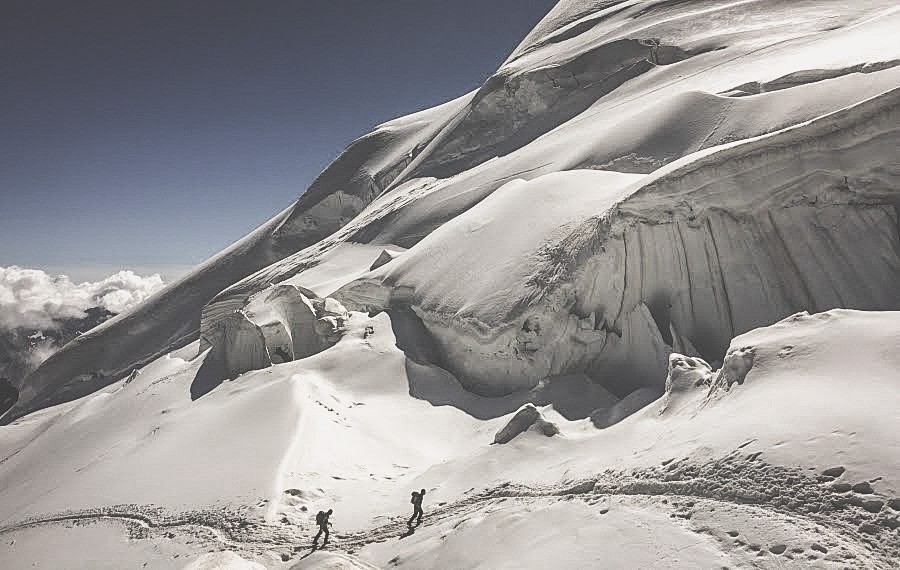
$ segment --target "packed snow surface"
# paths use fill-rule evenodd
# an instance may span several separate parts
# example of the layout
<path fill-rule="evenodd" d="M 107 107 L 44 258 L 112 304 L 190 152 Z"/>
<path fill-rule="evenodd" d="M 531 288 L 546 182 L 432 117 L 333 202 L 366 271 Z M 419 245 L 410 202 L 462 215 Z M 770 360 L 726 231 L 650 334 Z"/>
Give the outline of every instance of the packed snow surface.
<path fill-rule="evenodd" d="M 639 568 L 893 568 L 900 557 L 900 146 L 900 10 L 891 2 L 732 0 L 562 0 L 480 89 L 443 105 L 386 123 L 351 144 L 296 202 L 254 232 L 138 306 L 73 341 L 32 373 L 0 433 L 0 563 L 3 567 L 458 568 L 634 567 Z M 324 549 L 312 549 L 316 511 L 334 509 L 332 539 Z M 408 526 L 410 490 L 426 489 L 424 524 Z"/>

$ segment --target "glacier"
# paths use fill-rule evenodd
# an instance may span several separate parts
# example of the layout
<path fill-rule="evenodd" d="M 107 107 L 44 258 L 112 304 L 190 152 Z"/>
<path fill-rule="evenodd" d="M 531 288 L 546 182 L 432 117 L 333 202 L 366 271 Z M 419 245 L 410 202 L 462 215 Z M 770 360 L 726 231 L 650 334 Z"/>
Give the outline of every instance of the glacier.
<path fill-rule="evenodd" d="M 117 544 L 124 525 L 135 544 L 115 547 L 113 558 L 161 566 L 223 548 L 231 552 L 209 563 L 258 563 L 268 567 L 524 567 L 613 565 L 623 567 L 892 567 L 897 556 L 900 404 L 900 153 L 900 9 L 887 0 L 854 4 L 763 0 L 561 0 L 479 89 L 442 105 L 385 123 L 349 145 L 295 202 L 258 229 L 144 302 L 70 342 L 30 374 L 0 433 L 6 453 L 0 463 L 0 533 L 16 537 L 20 550 L 1 555 L 20 562 L 36 556 L 44 532 L 62 543 Z M 332 506 L 342 526 L 333 550 L 301 557 L 293 546 L 309 532 L 314 511 Z M 408 489 L 426 488 L 434 517 L 400 543 L 392 540 L 406 529 L 392 513 L 408 499 Z M 73 519 L 95 521 L 70 533 L 56 527 Z M 581 525 L 591 537 L 589 548 L 568 535 Z M 530 541 L 546 545 L 539 555 L 527 555 Z"/>

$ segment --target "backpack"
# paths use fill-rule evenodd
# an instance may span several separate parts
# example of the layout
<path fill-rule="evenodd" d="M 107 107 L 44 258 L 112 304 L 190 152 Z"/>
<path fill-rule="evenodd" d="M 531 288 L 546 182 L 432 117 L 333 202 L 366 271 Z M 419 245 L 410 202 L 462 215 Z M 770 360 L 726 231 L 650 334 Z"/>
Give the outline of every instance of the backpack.
<path fill-rule="evenodd" d="M 417 494 L 418 493 L 414 492 L 412 494 L 410 503 L 414 505 L 416 504 Z"/>
<path fill-rule="evenodd" d="M 316 516 L 316 524 L 321 526 L 323 523 L 325 517 L 325 513 L 323 511 L 319 511 Z"/>

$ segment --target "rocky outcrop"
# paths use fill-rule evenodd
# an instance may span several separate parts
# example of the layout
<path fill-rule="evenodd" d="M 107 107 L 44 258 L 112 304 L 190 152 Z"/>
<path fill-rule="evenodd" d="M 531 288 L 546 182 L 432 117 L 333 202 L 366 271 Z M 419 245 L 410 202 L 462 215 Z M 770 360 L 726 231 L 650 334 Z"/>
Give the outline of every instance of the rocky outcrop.
<path fill-rule="evenodd" d="M 674 413 L 683 408 L 686 404 L 694 399 L 701 387 L 711 385 L 715 376 L 711 366 L 701 358 L 672 353 L 669 357 L 668 371 L 665 386 L 665 394 L 661 405 L 658 410 L 659 414 Z"/>
<path fill-rule="evenodd" d="M 522 433 L 530 429 L 538 432 L 548 437 L 551 437 L 559 433 L 558 427 L 544 418 L 542 414 L 534 405 L 529 403 L 522 406 L 502 429 L 496 433 L 493 444 L 502 444 L 509 443 L 513 439 Z"/>
<path fill-rule="evenodd" d="M 404 252 L 391 249 L 384 249 L 380 255 L 376 259 L 370 267 L 370 271 L 376 269 L 386 264 L 400 256 Z"/>

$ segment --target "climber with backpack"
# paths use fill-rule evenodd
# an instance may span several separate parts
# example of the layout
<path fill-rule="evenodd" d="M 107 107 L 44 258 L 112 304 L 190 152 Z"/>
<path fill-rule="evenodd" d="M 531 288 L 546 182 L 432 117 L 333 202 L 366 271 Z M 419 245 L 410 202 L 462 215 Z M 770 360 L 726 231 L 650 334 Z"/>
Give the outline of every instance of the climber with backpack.
<path fill-rule="evenodd" d="M 323 546 L 327 545 L 329 537 L 329 532 L 328 527 L 331 523 L 329 521 L 329 517 L 333 512 L 331 508 L 326 512 L 320 510 L 316 516 L 316 523 L 319 528 L 319 530 L 314 539 L 313 546 L 317 547 L 319 538 L 324 532 L 325 538 L 324 536 Z"/>
<path fill-rule="evenodd" d="M 407 525 L 411 527 L 414 519 L 417 519 L 416 525 L 421 524 L 423 515 L 422 504 L 423 498 L 425 494 L 425 489 L 421 489 L 420 492 L 413 491 L 411 495 L 411 503 L 414 507 L 414 512 L 408 521 Z"/>

